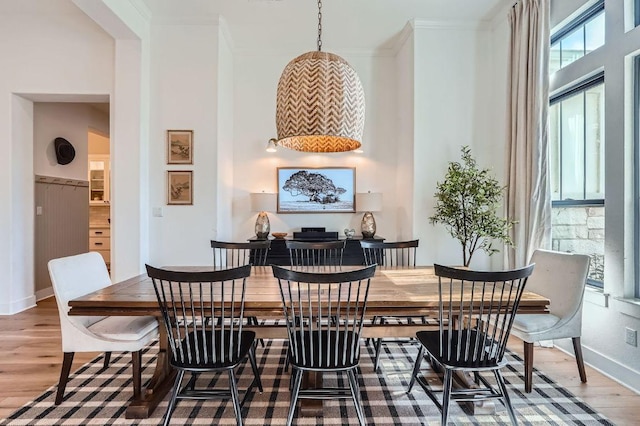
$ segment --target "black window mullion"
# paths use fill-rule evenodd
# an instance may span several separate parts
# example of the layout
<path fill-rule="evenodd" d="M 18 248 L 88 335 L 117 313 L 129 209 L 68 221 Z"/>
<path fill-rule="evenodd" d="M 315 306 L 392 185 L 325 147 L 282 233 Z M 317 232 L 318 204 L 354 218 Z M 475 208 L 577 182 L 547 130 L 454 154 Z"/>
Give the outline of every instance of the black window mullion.
<path fill-rule="evenodd" d="M 560 40 L 564 37 L 569 34 L 576 29 L 585 24 L 605 9 L 604 2 L 606 0 L 599 0 L 598 2 L 581 14 L 575 19 L 570 23 L 552 35 L 550 44 L 553 44 Z"/>

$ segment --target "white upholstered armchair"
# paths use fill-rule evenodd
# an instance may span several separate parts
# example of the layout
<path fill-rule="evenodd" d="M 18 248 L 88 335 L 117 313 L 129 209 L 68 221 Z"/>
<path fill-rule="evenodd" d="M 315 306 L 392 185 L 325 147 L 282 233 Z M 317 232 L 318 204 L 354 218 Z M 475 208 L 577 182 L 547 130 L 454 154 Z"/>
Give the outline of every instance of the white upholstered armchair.
<path fill-rule="evenodd" d="M 525 382 L 525 392 L 531 392 L 532 388 L 533 354 L 533 343 L 543 340 L 551 340 L 563 338 L 571 338 L 572 340 L 580 377 L 583 383 L 587 381 L 582 354 L 580 339 L 581 335 L 583 298 L 590 258 L 586 255 L 550 251 L 545 250 L 536 250 L 531 259 L 530 263 L 535 263 L 535 268 L 527 284 L 526 290 L 534 292 L 550 299 L 549 315 L 529 314 L 517 314 L 510 334 L 520 337 L 524 342 Z"/>
<path fill-rule="evenodd" d="M 134 399 L 141 395 L 141 351 L 157 334 L 157 321 L 154 317 L 146 316 L 131 317 L 121 316 L 95 317 L 70 316 L 68 302 L 73 299 L 103 288 L 112 284 L 102 256 L 97 251 L 83 254 L 51 260 L 48 264 L 49 271 L 57 303 L 60 320 L 64 358 L 55 403 L 59 404 L 63 401 L 65 388 L 75 352 L 105 352 L 105 368 L 108 364 L 111 351 L 132 352 Z"/>

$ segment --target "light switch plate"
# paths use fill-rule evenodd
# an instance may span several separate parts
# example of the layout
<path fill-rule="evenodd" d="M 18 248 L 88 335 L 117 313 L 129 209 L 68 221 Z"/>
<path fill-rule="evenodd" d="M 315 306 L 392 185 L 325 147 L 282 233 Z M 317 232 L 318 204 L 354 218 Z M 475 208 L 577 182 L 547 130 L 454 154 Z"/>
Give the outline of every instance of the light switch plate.
<path fill-rule="evenodd" d="M 152 210 L 152 215 L 155 217 L 163 217 L 163 209 L 160 207 L 154 207 Z"/>

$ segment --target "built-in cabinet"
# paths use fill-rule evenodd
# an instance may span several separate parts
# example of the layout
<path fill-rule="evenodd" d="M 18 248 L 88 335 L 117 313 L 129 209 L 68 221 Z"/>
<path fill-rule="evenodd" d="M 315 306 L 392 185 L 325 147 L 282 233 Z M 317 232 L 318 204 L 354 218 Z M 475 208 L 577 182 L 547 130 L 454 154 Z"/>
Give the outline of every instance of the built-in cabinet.
<path fill-rule="evenodd" d="M 110 163 L 108 155 L 89 155 L 89 174 L 88 178 L 89 182 L 90 205 L 109 203 L 110 199 L 110 188 L 109 184 L 110 178 Z"/>
<path fill-rule="evenodd" d="M 107 266 L 110 266 L 110 228 L 108 227 L 100 228 L 91 226 L 89 230 L 89 251 L 95 251 L 101 254 Z"/>

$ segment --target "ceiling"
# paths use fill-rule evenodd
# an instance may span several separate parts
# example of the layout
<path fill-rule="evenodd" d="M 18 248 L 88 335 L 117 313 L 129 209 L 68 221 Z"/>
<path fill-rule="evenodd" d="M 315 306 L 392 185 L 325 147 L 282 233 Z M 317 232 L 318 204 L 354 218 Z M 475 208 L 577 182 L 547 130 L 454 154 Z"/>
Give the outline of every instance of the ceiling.
<path fill-rule="evenodd" d="M 323 50 L 332 51 L 386 49 L 392 49 L 406 23 L 412 19 L 440 24 L 466 25 L 489 20 L 501 14 L 506 15 L 508 8 L 517 0 L 322 0 Z M 231 35 L 234 49 L 251 50 L 307 51 L 316 49 L 317 31 L 317 0 L 131 0 L 134 5 L 139 1 L 147 6 L 155 23 L 199 23 L 216 21 L 219 16 L 224 19 Z M 0 13 L 31 13 L 46 14 L 52 17 L 56 14 L 77 14 L 82 12 L 69 0 L 0 0 Z"/>
<path fill-rule="evenodd" d="M 465 23 L 490 20 L 499 13 L 504 12 L 516 0 L 322 0 L 323 50 L 392 48 L 395 40 L 407 22 L 413 19 L 435 22 Z M 315 50 L 317 35 L 317 1 L 311 0 L 143 0 L 150 10 L 154 21 L 181 20 L 185 22 L 223 17 L 229 28 L 235 49 L 298 49 Z"/>

